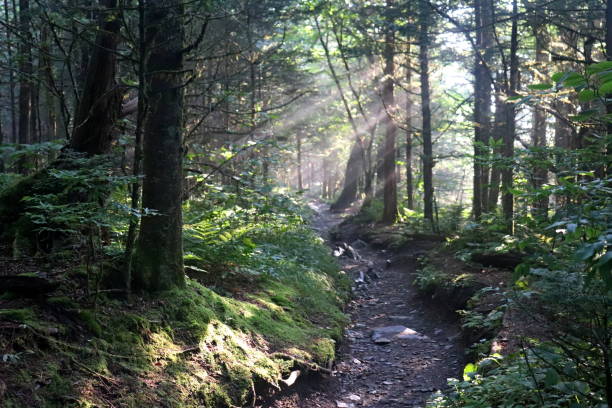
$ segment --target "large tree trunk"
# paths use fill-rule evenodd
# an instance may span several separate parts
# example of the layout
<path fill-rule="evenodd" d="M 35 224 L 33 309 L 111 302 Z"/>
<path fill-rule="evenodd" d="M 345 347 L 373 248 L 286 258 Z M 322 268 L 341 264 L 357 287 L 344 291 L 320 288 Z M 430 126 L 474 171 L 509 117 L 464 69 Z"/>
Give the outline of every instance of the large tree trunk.
<path fill-rule="evenodd" d="M 331 209 L 335 211 L 344 209 L 350 206 L 356 199 L 358 191 L 358 183 L 362 173 L 363 173 L 363 156 L 361 144 L 358 140 L 353 143 L 346 167 L 343 187 L 340 195 L 336 201 L 332 204 Z"/>
<path fill-rule="evenodd" d="M 492 133 L 496 148 L 493 151 L 494 158 L 499 158 L 502 154 L 502 147 L 499 142 L 502 141 L 506 128 L 505 118 L 506 116 L 505 103 L 500 94 L 496 94 L 495 103 L 495 121 Z M 501 166 L 498 164 L 494 164 L 491 168 L 490 184 L 486 210 L 488 212 L 492 212 L 497 208 L 499 197 L 501 174 Z"/>
<path fill-rule="evenodd" d="M 183 8 L 181 0 L 149 0 L 146 4 L 145 12 L 146 30 L 145 35 L 150 51 L 146 64 L 146 91 L 149 109 L 144 129 L 144 156 L 143 207 L 157 210 L 157 215 L 143 217 L 133 262 L 133 283 L 135 289 L 153 292 L 184 286 L 182 234 L 182 152 L 183 72 Z"/>
<path fill-rule="evenodd" d="M 516 128 L 515 119 L 516 114 L 514 102 L 506 103 L 506 121 L 507 127 L 504 136 L 503 151 L 503 155 L 506 160 L 506 165 L 502 172 L 502 210 L 507 232 L 513 234 L 514 195 L 512 191 L 513 185 L 513 172 L 514 144 Z M 510 79 L 509 83 L 508 96 L 515 96 L 518 88 L 519 73 L 518 60 L 518 9 L 517 0 L 513 0 L 513 7 L 511 37 L 510 64 Z"/>
<path fill-rule="evenodd" d="M 385 125 L 384 153 L 383 164 L 384 192 L 384 201 L 382 221 L 385 223 L 392 223 L 396 221 L 397 217 L 397 187 L 396 162 L 396 139 L 397 127 L 392 116 L 394 109 L 395 102 L 394 95 L 394 75 L 395 71 L 394 58 L 394 45 L 395 35 L 392 29 L 388 27 L 385 32 L 384 59 L 385 60 L 384 73 L 385 78 L 382 93 L 383 102 L 387 109 L 387 113 L 384 117 Z M 386 6 L 391 8 L 393 1 L 391 0 L 387 0 Z"/>
<path fill-rule="evenodd" d="M 19 29 L 20 33 L 19 58 L 19 72 L 20 76 L 19 83 L 19 108 L 18 131 L 18 143 L 23 145 L 31 143 L 30 136 L 31 93 L 33 69 L 31 47 L 29 42 L 30 36 L 31 12 L 29 6 L 29 0 L 19 0 Z M 21 159 L 18 165 L 19 172 L 27 172 L 27 163 Z"/>
<path fill-rule="evenodd" d="M 480 220 L 482 213 L 482 198 L 483 194 L 482 189 L 483 165 L 482 167 L 483 157 L 482 116 L 481 110 L 482 108 L 482 67 L 481 52 L 482 42 L 481 0 L 474 0 L 474 11 L 476 30 L 476 41 L 474 73 L 474 109 L 473 113 L 474 123 L 474 150 L 473 173 L 473 194 L 472 213 L 475 220 Z"/>
<path fill-rule="evenodd" d="M 482 188 L 481 207 L 486 212 L 488 200 L 490 181 L 490 140 L 492 136 L 492 95 L 493 77 L 491 69 L 494 52 L 494 5 L 492 0 L 481 0 L 481 46 L 483 63 L 479 65 L 481 81 L 482 81 L 481 100 L 481 124 L 482 130 L 481 135 L 486 160 L 483 164 L 482 169 Z"/>
<path fill-rule="evenodd" d="M 430 4 L 424 0 L 420 1 L 420 26 L 419 43 L 420 49 L 419 53 L 420 65 L 421 98 L 422 118 L 423 163 L 424 203 L 424 218 L 428 220 L 433 228 L 434 223 L 433 206 L 433 154 L 432 149 L 431 126 L 430 92 L 429 79 L 429 60 L 428 56 L 429 40 L 429 34 Z"/>
<path fill-rule="evenodd" d="M 492 77 L 490 69 L 493 42 L 492 7 L 490 0 L 474 0 L 476 31 L 476 41 L 474 73 L 474 149 L 473 210 L 473 215 L 476 220 L 480 219 L 482 212 L 486 211 L 489 193 L 489 151 L 488 147 L 491 134 L 491 97 Z"/>
<path fill-rule="evenodd" d="M 536 150 L 535 157 L 538 161 L 532 170 L 532 188 L 537 191 L 542 188 L 548 181 L 548 168 L 543 164 L 546 159 L 546 153 L 543 151 L 546 146 L 547 126 L 547 116 L 545 111 L 541 107 L 535 106 L 533 110 L 531 141 L 532 146 Z M 545 73 L 549 60 L 547 50 L 546 27 L 537 25 L 534 29 L 534 35 L 536 43 L 536 65 L 535 70 L 536 82 L 546 82 L 548 79 Z M 534 216 L 546 218 L 548 211 L 548 195 L 534 202 L 532 208 L 532 213 Z"/>
<path fill-rule="evenodd" d="M 406 159 L 406 192 L 407 196 L 406 201 L 406 208 L 413 210 L 414 208 L 414 187 L 412 167 L 412 122 L 413 100 L 411 82 L 412 84 L 412 72 L 410 50 L 410 40 L 409 38 L 406 53 L 406 87 L 407 91 L 406 96 L 406 117 L 405 121 L 406 131 L 406 146 L 405 151 Z"/>
<path fill-rule="evenodd" d="M 388 27 L 385 33 L 385 42 L 383 54 L 385 63 L 384 70 L 384 82 L 382 92 L 382 99 L 387 111 L 384 116 L 385 130 L 383 162 L 384 202 L 382 220 L 385 223 L 393 223 L 397 218 L 397 190 L 396 159 L 396 138 L 397 128 L 393 117 L 395 101 L 394 94 L 394 75 L 395 71 L 394 58 L 394 39 L 395 35 L 392 29 Z M 392 7 L 392 0 L 387 0 L 386 5 Z"/>
<path fill-rule="evenodd" d="M 120 113 L 121 105 L 120 93 L 117 88 L 115 77 L 116 71 L 116 53 L 119 42 L 119 31 L 121 27 L 121 20 L 118 15 L 117 6 L 117 0 L 101 0 L 100 4 L 106 9 L 100 16 L 100 29 L 97 35 L 93 52 L 90 58 L 84 86 L 76 112 L 72 137 L 70 146 L 73 150 L 85 153 L 90 156 L 107 153 L 110 149 L 113 138 L 112 129 Z"/>
<path fill-rule="evenodd" d="M 7 52 L 9 71 L 9 87 L 10 103 L 11 125 L 11 138 L 9 141 L 13 143 L 18 143 L 18 137 L 17 128 L 16 109 L 15 86 L 13 60 L 12 31 L 8 28 L 6 33 L 7 39 Z M 9 15 L 9 9 L 8 0 L 4 0 L 4 16 L 7 24 L 11 22 Z"/>
<path fill-rule="evenodd" d="M 606 34 L 605 38 L 606 42 L 606 58 L 608 61 L 612 61 L 612 0 L 607 0 L 606 5 Z M 612 142 L 608 142 L 606 149 L 608 159 L 606 163 L 605 175 L 610 176 L 611 172 L 610 168 L 611 166 L 609 158 L 612 154 Z M 612 115 L 612 95 L 609 94 L 605 96 L 607 101 L 606 108 L 606 112 L 608 115 Z M 609 139 L 612 132 L 612 122 L 608 121 L 606 130 Z M 608 402 L 612 401 L 612 384 L 608 384 Z"/>

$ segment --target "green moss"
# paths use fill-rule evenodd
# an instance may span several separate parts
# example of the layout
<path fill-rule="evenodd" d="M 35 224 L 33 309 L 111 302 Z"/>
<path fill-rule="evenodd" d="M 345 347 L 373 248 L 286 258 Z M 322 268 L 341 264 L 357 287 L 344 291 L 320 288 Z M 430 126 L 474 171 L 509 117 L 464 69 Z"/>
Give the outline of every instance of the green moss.
<path fill-rule="evenodd" d="M 21 309 L 0 309 L 0 319 L 12 320 L 26 324 L 35 320 L 36 320 L 36 316 L 34 312 L 31 308 L 25 308 Z"/>
<path fill-rule="evenodd" d="M 59 296 L 57 297 L 51 297 L 47 299 L 47 303 L 51 305 L 57 306 L 66 309 L 74 309 L 78 308 L 78 303 L 71 299 L 71 298 L 64 296 Z"/>
<path fill-rule="evenodd" d="M 60 342 L 51 342 L 51 350 L 37 350 L 28 367 L 34 373 L 45 372 L 43 378 L 54 386 L 44 391 L 43 400 L 66 404 L 60 394 L 74 396 L 76 405 L 103 406 L 111 394 L 115 405 L 128 407 L 155 406 L 160 400 L 174 407 L 216 407 L 251 405 L 253 384 L 267 383 L 275 386 L 296 364 L 290 357 L 326 366 L 334 359 L 336 340 L 340 339 L 347 318 L 341 310 L 350 290 L 350 282 L 340 271 L 323 242 L 305 227 L 297 225 L 274 228 L 261 225 L 254 227 L 243 227 L 240 232 L 248 235 L 249 247 L 263 248 L 242 259 L 253 270 L 272 271 L 256 276 L 238 298 L 230 297 L 230 290 L 216 292 L 189 278 L 185 288 L 166 291 L 149 298 L 137 297 L 128 302 L 100 297 L 96 314 L 68 297 L 53 297 L 48 299 L 52 312 L 72 311 L 72 319 L 82 323 L 73 331 L 75 338 L 62 337 Z M 34 311 L 3 312 L 24 320 L 36 319 Z M 37 380 L 30 376 L 22 382 L 24 389 L 31 389 Z M 111 390 L 97 400 L 96 389 Z M 41 359 L 44 363 L 34 372 L 32 363 Z M 81 325 L 90 331 L 84 342 Z M 83 268 L 74 267 L 71 274 L 83 273 Z M 199 264 L 192 258 L 198 268 L 206 269 L 207 265 Z M 77 361 L 86 367 L 77 366 L 72 361 Z M 79 395 L 81 388 L 86 394 Z"/>
<path fill-rule="evenodd" d="M 77 313 L 82 322 L 89 331 L 93 334 L 99 337 L 102 335 L 102 328 L 95 315 L 92 311 L 88 310 L 81 310 Z"/>
<path fill-rule="evenodd" d="M 335 358 L 335 348 L 336 344 L 335 341 L 329 338 L 319 338 L 321 339 L 316 339 L 312 347 L 313 355 L 313 359 L 318 363 L 323 366 L 327 366 L 333 362 Z"/>

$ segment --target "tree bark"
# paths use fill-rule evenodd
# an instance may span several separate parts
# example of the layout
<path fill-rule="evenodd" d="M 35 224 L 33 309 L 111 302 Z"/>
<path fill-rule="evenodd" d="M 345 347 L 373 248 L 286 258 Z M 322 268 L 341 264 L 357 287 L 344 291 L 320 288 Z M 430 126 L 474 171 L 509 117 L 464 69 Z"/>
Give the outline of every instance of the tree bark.
<path fill-rule="evenodd" d="M 495 143 L 495 147 L 493 151 L 493 155 L 496 160 L 503 154 L 503 148 L 500 144 L 505 133 L 506 127 L 505 119 L 506 111 L 505 103 L 500 95 L 496 93 L 495 104 L 495 121 L 492 133 Z M 486 211 L 489 212 L 495 211 L 497 207 L 499 198 L 501 175 L 501 167 L 498 163 L 494 163 L 491 167 L 490 185 Z"/>
<path fill-rule="evenodd" d="M 512 191 L 513 185 L 514 144 L 516 128 L 515 119 L 516 114 L 514 103 L 510 102 L 506 104 L 506 123 L 507 127 L 504 136 L 503 155 L 506 162 L 502 174 L 502 210 L 507 233 L 513 234 L 514 196 Z M 510 77 L 508 93 L 509 97 L 515 96 L 518 89 L 519 72 L 518 59 L 518 9 L 517 0 L 513 0 L 511 38 L 510 61 Z"/>
<path fill-rule="evenodd" d="M 413 127 L 412 119 L 413 103 L 411 91 L 412 89 L 412 72 L 410 50 L 410 40 L 409 38 L 406 53 L 406 86 L 407 90 L 406 99 L 406 117 L 405 121 L 406 131 L 406 146 L 405 150 L 406 160 L 406 192 L 407 196 L 406 203 L 406 208 L 413 210 L 414 208 L 414 187 L 412 167 L 412 125 Z"/>
<path fill-rule="evenodd" d="M 392 116 L 394 109 L 395 102 L 394 93 L 394 76 L 395 72 L 394 55 L 395 48 L 394 44 L 395 40 L 395 34 L 391 27 L 393 21 L 387 21 L 388 26 L 386 29 L 385 34 L 383 55 L 385 63 L 384 70 L 384 80 L 382 94 L 383 102 L 386 108 L 387 113 L 384 117 L 385 125 L 384 153 L 383 164 L 384 192 L 384 197 L 382 221 L 385 223 L 392 223 L 396 221 L 397 217 L 397 187 L 396 162 L 396 141 L 397 127 Z M 393 0 L 387 0 L 386 4 L 388 9 L 393 6 Z"/>
<path fill-rule="evenodd" d="M 607 0 L 606 5 L 606 58 L 608 61 L 612 61 L 612 0 Z M 604 171 L 604 175 L 610 176 L 611 173 L 610 168 L 611 166 L 609 158 L 612 153 L 612 142 L 608 142 L 606 149 L 608 159 L 606 162 L 606 167 Z M 605 96 L 607 101 L 606 106 L 606 113 L 611 116 L 612 112 L 612 95 L 609 94 Z M 606 132 L 607 131 L 608 139 L 612 133 L 612 123 L 608 120 Z M 610 390 L 610 384 L 608 384 L 609 395 L 608 396 L 608 402 L 612 401 L 612 390 Z"/>
<path fill-rule="evenodd" d="M 84 88 L 76 111 L 72 136 L 70 146 L 73 150 L 85 153 L 89 156 L 107 153 L 111 148 L 113 137 L 113 128 L 121 110 L 121 98 L 115 80 L 117 60 L 116 53 L 119 42 L 119 33 L 121 26 L 121 20 L 118 15 L 117 0 L 100 0 L 100 4 L 106 9 L 101 13 L 99 25 L 100 29 L 97 35 L 87 71 Z"/>
<path fill-rule="evenodd" d="M 547 116 L 544 110 L 537 106 L 533 110 L 531 141 L 532 146 L 535 150 L 535 158 L 540 163 L 536 163 L 532 171 L 532 186 L 535 191 L 539 190 L 548 182 L 548 168 L 543 163 L 546 159 L 546 153 L 543 151 L 546 146 L 547 122 Z M 548 54 L 545 50 L 547 49 L 546 28 L 541 25 L 534 27 L 534 34 L 536 45 L 536 76 L 537 82 L 543 82 L 547 81 L 545 71 L 549 62 Z M 535 201 L 532 205 L 532 215 L 539 217 L 547 218 L 548 208 L 548 198 L 547 196 Z"/>
<path fill-rule="evenodd" d="M 19 48 L 19 59 L 20 57 L 19 68 L 20 77 L 19 84 L 19 109 L 18 132 L 18 143 L 24 145 L 30 143 L 31 86 L 31 81 L 33 73 L 31 46 L 28 41 L 30 37 L 30 28 L 31 20 L 29 4 L 29 0 L 19 0 L 19 29 L 21 38 Z M 24 170 L 23 163 L 20 170 Z"/>
<path fill-rule="evenodd" d="M 420 63 L 421 98 L 422 118 L 423 163 L 424 203 L 424 218 L 428 220 L 433 228 L 434 223 L 433 206 L 433 154 L 432 149 L 431 126 L 430 92 L 429 79 L 429 61 L 428 54 L 429 42 L 430 6 L 427 1 L 421 0 L 420 5 L 419 55 Z"/>
<path fill-rule="evenodd" d="M 302 148 L 301 135 L 299 131 L 296 134 L 297 161 L 297 182 L 299 192 L 304 190 L 303 182 L 302 165 Z"/>
<path fill-rule="evenodd" d="M 146 61 L 145 86 L 149 108 L 144 127 L 143 162 L 144 177 L 143 186 L 143 207 L 157 210 L 157 215 L 143 217 L 133 262 L 133 288 L 139 291 L 155 292 L 185 285 L 183 264 L 182 229 L 182 154 L 183 70 L 183 8 L 181 0 L 147 0 L 145 10 L 145 36 L 150 52 Z"/>
<path fill-rule="evenodd" d="M 482 62 L 479 66 L 482 86 L 481 95 L 481 137 L 483 145 L 485 158 L 482 168 L 482 188 L 481 207 L 486 212 L 488 200 L 490 184 L 490 173 L 491 169 L 490 160 L 490 140 L 492 136 L 492 93 L 493 79 L 491 69 L 494 51 L 494 9 L 493 0 L 481 0 L 481 38 Z"/>
<path fill-rule="evenodd" d="M 133 211 L 138 211 L 140 207 L 142 193 L 140 177 L 142 170 L 142 159 L 143 154 L 142 150 L 143 126 L 146 114 L 148 104 L 145 89 L 145 69 L 146 55 L 145 20 L 145 0 L 138 0 L 138 90 L 137 113 L 134 146 L 134 154 L 132 174 L 137 179 L 132 183 L 130 194 L 131 206 Z M 140 218 L 132 216 L 129 224 L 127 238 L 126 236 L 125 262 L 126 272 L 122 283 L 129 293 L 131 291 L 132 271 L 132 258 L 136 241 Z"/>
<path fill-rule="evenodd" d="M 356 200 L 358 191 L 358 185 L 359 179 L 363 171 L 362 151 L 360 142 L 354 142 L 350 152 L 346 167 L 344 181 L 341 193 L 337 200 L 332 204 L 331 209 L 335 211 L 347 208 Z"/>
<path fill-rule="evenodd" d="M 17 123 L 16 114 L 15 82 L 14 78 L 13 61 L 12 32 L 9 28 L 6 33 L 7 39 L 7 51 L 9 70 L 9 87 L 10 103 L 11 125 L 11 137 L 10 141 L 13 143 L 18 143 Z M 7 24 L 11 22 L 9 15 L 9 7 L 8 0 L 4 0 L 4 16 Z"/>
<path fill-rule="evenodd" d="M 483 63 L 479 54 L 481 52 L 482 42 L 481 0 L 474 0 L 474 11 L 476 30 L 476 42 L 474 72 L 474 110 L 473 114 L 474 122 L 474 150 L 473 173 L 473 196 L 472 213 L 475 220 L 479 221 L 482 215 L 482 202 L 483 168 L 482 164 L 483 160 L 483 149 L 482 145 L 483 141 L 482 132 L 482 86 L 482 65 Z"/>
<path fill-rule="evenodd" d="M 479 220 L 483 212 L 487 210 L 489 182 L 489 140 L 491 136 L 491 82 L 490 67 L 492 56 L 493 37 L 492 30 L 492 5 L 490 0 L 474 0 L 476 31 L 476 53 L 474 65 L 474 150 L 473 211 L 474 219 Z"/>

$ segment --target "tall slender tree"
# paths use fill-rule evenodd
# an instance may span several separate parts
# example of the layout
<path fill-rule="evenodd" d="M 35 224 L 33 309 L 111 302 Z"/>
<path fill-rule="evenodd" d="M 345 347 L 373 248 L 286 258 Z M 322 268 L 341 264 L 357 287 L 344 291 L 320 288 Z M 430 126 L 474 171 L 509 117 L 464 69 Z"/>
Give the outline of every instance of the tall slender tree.
<path fill-rule="evenodd" d="M 434 223 L 433 204 L 434 187 L 433 186 L 433 153 L 432 140 L 430 94 L 429 71 L 429 38 L 430 16 L 431 12 L 429 2 L 425 0 L 421 0 L 419 4 L 420 5 L 419 22 L 419 49 L 421 96 L 422 124 L 422 132 L 423 154 L 422 158 L 423 166 L 424 208 L 424 218 L 429 221 L 433 228 Z"/>
<path fill-rule="evenodd" d="M 507 231 L 512 234 L 513 230 L 514 200 L 513 185 L 514 149 L 514 145 L 516 129 L 516 107 L 513 101 L 506 102 L 506 130 L 504 134 L 503 147 L 502 154 L 506 162 L 501 174 L 502 184 L 502 210 Z M 519 85 L 518 35 L 518 4 L 517 0 L 513 0 L 512 5 L 511 30 L 509 81 L 507 91 L 509 97 L 515 96 Z"/>
<path fill-rule="evenodd" d="M 410 38 L 407 38 L 407 44 L 405 65 L 406 77 L 406 100 L 405 113 L 406 117 L 405 122 L 406 130 L 406 145 L 405 149 L 406 163 L 406 207 L 411 210 L 414 209 L 414 188 L 412 164 L 413 126 L 413 122 L 412 118 L 413 112 L 412 75 Z"/>
<path fill-rule="evenodd" d="M 385 65 L 384 68 L 384 79 L 382 93 L 383 104 L 384 104 L 388 113 L 384 116 L 385 128 L 385 136 L 384 141 L 382 174 L 384 182 L 384 201 L 382 221 L 386 223 L 393 223 L 397 218 L 397 186 L 396 163 L 396 141 L 397 127 L 394 120 L 393 115 L 395 107 L 394 86 L 395 65 L 394 61 L 395 53 L 395 32 L 393 28 L 393 0 L 387 0 L 386 4 L 388 13 L 392 14 L 387 19 L 387 23 L 385 28 L 383 56 Z"/>
<path fill-rule="evenodd" d="M 158 213 L 143 217 L 132 265 L 134 290 L 153 292 L 184 286 L 182 234 L 182 170 L 183 80 L 184 38 L 182 0 L 147 0 L 145 10 L 145 40 L 149 47 L 149 53 L 145 66 L 145 89 L 149 108 L 144 127 L 143 162 L 144 175 L 142 204 L 144 208 L 153 209 Z"/>

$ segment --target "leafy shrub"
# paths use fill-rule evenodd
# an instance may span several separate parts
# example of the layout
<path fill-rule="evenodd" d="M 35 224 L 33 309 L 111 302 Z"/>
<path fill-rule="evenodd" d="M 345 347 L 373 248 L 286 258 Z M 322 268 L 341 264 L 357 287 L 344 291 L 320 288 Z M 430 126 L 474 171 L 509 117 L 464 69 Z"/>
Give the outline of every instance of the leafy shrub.
<path fill-rule="evenodd" d="M 450 279 L 449 276 L 432 265 L 426 265 L 417 271 L 414 281 L 415 286 L 422 292 L 426 293 L 430 293 L 434 292 L 437 288 L 442 287 L 448 285 Z"/>
<path fill-rule="evenodd" d="M 542 365 L 538 359 L 530 352 L 507 357 L 509 358 L 502 360 L 499 355 L 485 359 L 477 365 L 468 365 L 463 380 L 454 379 L 448 380 L 452 390 L 444 395 L 437 393 L 428 401 L 427 408 L 480 408 L 499 407 L 506 408 L 530 407 L 561 408 L 599 407 L 603 408 L 607 406 L 602 400 L 600 395 L 594 394 L 587 381 L 573 380 L 569 374 L 573 368 L 572 362 L 560 358 L 559 363 L 561 371 Z"/>

